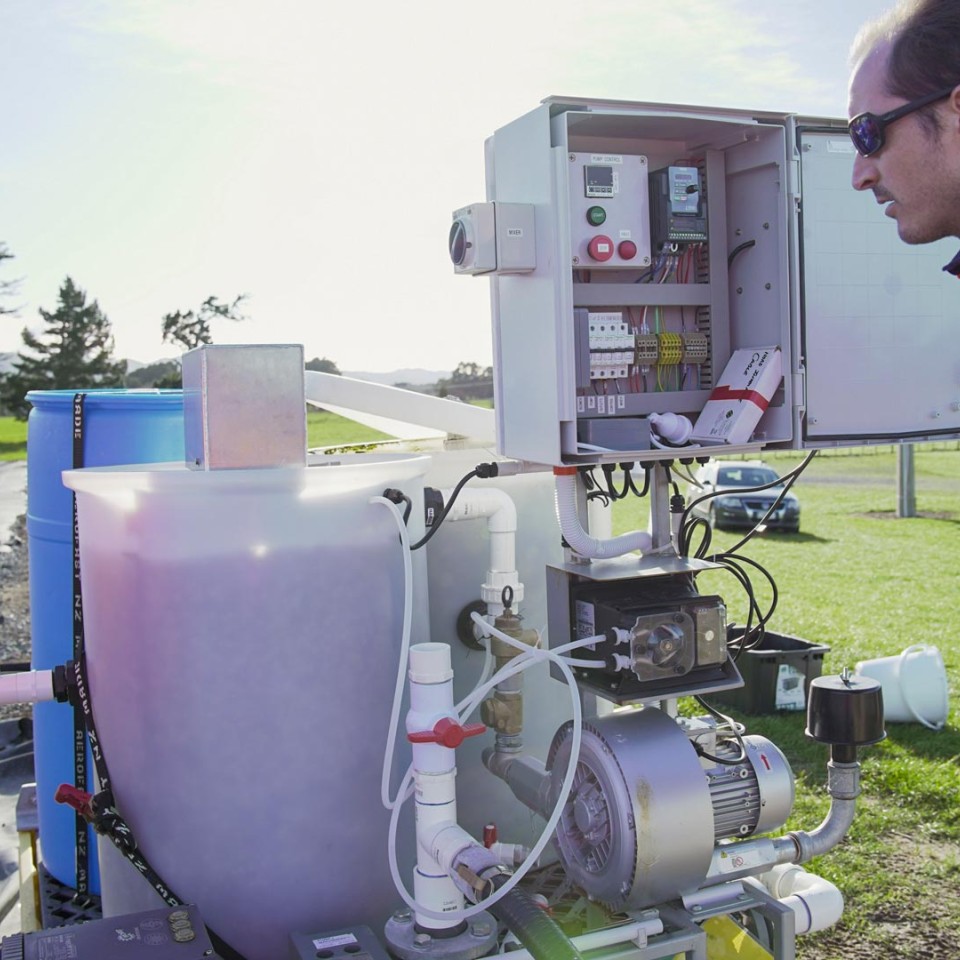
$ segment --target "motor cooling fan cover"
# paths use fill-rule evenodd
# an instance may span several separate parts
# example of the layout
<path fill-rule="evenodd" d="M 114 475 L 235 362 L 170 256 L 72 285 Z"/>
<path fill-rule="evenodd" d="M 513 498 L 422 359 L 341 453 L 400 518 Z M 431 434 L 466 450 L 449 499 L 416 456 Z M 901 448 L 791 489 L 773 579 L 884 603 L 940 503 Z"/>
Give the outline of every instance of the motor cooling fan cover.
<path fill-rule="evenodd" d="M 568 876 L 590 896 L 615 910 L 640 908 L 668 900 L 697 888 L 707 873 L 714 845 L 713 812 L 708 786 L 698 758 L 687 736 L 669 716 L 652 707 L 633 713 L 585 720 L 575 780 L 556 831 L 557 850 Z M 556 802 L 569 760 L 572 741 L 572 723 L 558 729 L 548 754 L 547 767 L 551 772 L 551 805 Z"/>

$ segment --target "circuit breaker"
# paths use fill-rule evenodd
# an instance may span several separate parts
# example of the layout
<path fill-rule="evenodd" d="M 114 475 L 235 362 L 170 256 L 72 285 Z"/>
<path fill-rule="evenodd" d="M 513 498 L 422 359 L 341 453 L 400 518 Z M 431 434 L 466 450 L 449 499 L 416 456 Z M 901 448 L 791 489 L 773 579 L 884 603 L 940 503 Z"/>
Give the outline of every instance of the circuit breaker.
<path fill-rule="evenodd" d="M 661 459 L 673 441 L 657 432 L 655 416 L 671 413 L 691 422 L 683 450 L 689 456 L 747 453 L 766 447 L 794 449 L 960 436 L 960 382 L 942 340 L 954 321 L 955 292 L 940 267 L 954 255 L 949 243 L 907 248 L 869 195 L 858 194 L 849 184 L 853 149 L 842 120 L 807 120 L 792 114 L 588 100 L 551 99 L 495 132 L 486 145 L 487 203 L 512 204 L 532 213 L 533 250 L 522 271 L 491 268 L 498 450 L 509 457 L 557 465 Z M 780 366 L 777 382 L 762 392 L 739 381 L 743 353 L 777 356 Z M 711 401 L 753 406 L 734 432 L 698 422 Z"/>

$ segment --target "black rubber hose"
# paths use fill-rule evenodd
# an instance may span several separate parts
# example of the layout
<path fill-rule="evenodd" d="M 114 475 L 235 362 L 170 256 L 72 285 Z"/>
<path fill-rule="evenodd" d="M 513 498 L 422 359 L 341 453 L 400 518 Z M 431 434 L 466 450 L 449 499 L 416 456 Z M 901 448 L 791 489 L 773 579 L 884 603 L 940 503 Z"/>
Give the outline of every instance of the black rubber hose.
<path fill-rule="evenodd" d="M 556 922 L 525 892 L 515 888 L 490 907 L 490 912 L 513 932 L 535 960 L 582 960 L 581 955 L 574 944 L 563 932 Z"/>

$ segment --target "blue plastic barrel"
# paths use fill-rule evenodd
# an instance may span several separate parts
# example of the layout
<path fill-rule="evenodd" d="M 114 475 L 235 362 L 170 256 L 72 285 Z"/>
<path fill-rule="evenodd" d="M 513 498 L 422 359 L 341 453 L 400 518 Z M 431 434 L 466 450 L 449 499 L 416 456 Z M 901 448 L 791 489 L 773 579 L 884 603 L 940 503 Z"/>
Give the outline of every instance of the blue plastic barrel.
<path fill-rule="evenodd" d="M 73 658 L 73 597 L 72 494 L 61 482 L 61 472 L 73 466 L 73 400 L 76 390 L 31 391 L 26 398 L 33 404 L 28 423 L 27 467 L 28 485 L 27 519 L 32 647 L 32 662 L 34 669 L 50 669 Z M 116 390 L 85 390 L 85 467 L 184 460 L 182 391 Z M 74 781 L 74 718 L 71 706 L 50 701 L 34 706 L 34 744 L 41 861 L 56 880 L 74 889 L 77 884 L 74 810 L 53 800 L 58 785 Z M 96 844 L 92 828 L 88 836 L 90 893 L 99 893 L 100 883 Z M 94 768 L 88 751 L 88 782 L 92 785 Z"/>

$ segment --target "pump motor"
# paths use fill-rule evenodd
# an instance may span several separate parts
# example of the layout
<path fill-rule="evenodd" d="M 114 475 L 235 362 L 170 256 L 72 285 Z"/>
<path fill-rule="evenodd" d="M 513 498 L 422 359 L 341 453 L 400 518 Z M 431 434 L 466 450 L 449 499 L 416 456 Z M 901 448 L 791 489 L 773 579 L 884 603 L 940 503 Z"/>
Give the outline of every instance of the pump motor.
<path fill-rule="evenodd" d="M 705 881 L 716 841 L 776 830 L 784 824 L 792 809 L 795 781 L 785 756 L 771 741 L 759 736 L 718 743 L 710 755 L 701 742 L 715 738 L 708 721 L 695 722 L 687 728 L 657 708 L 647 707 L 629 714 L 604 716 L 584 723 L 577 772 L 556 833 L 558 852 L 566 872 L 589 896 L 616 910 L 645 908 L 694 891 Z M 556 733 L 546 762 L 551 774 L 551 803 L 556 801 L 570 755 L 573 725 L 565 724 Z"/>

